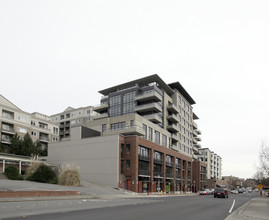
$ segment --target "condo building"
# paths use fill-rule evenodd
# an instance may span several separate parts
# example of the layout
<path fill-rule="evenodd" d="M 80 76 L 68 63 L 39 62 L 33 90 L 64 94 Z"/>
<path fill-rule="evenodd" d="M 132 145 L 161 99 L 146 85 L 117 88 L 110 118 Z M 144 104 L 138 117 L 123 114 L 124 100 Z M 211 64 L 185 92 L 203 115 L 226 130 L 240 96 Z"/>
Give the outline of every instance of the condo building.
<path fill-rule="evenodd" d="M 20 109 L 0 94 L 0 123 L 1 145 L 3 149 L 8 149 L 9 145 L 10 147 L 12 137 L 17 133 L 20 137 L 24 137 L 27 132 L 34 142 L 38 140 L 40 142 L 43 149 L 47 148 L 49 143 L 55 142 L 59 142 L 59 127 L 50 121 L 49 117 L 43 114 L 37 112 L 33 113 L 28 113 Z"/>
<path fill-rule="evenodd" d="M 70 130 L 71 126 L 74 126 L 83 125 L 91 121 L 93 116 L 97 115 L 97 113 L 93 111 L 93 107 L 91 106 L 86 107 L 77 108 L 69 107 L 66 110 L 61 113 L 55 114 L 51 116 L 50 117 L 51 121 L 59 126 L 59 135 L 60 141 L 64 140 L 70 137 Z"/>
<path fill-rule="evenodd" d="M 208 148 L 200 148 L 199 150 L 200 154 L 199 158 L 201 159 L 199 160 L 207 164 L 207 171 L 206 175 L 207 179 L 211 179 L 220 180 L 222 179 L 222 158 L 218 155 L 212 151 Z"/>
<path fill-rule="evenodd" d="M 98 91 L 102 96 L 99 105 L 92 108 L 97 114 L 92 116 L 90 120 L 83 120 L 83 124 L 71 125 L 68 135 L 62 142 L 50 144 L 48 160 L 54 163 L 72 162 L 80 166 L 82 179 L 127 189 L 136 192 L 176 192 L 201 190 L 204 186 L 206 170 L 206 164 L 198 160 L 199 156 L 199 150 L 200 132 L 194 120 L 199 119 L 193 111 L 194 100 L 179 82 L 167 84 L 156 74 Z M 53 121 L 58 117 L 58 122 L 62 115 L 56 114 Z"/>

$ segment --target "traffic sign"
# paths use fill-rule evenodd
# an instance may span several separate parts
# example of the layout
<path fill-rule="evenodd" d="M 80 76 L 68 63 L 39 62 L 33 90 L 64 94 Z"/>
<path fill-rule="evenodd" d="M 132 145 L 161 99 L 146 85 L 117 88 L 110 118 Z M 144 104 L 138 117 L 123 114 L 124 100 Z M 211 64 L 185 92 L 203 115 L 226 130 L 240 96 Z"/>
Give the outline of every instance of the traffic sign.
<path fill-rule="evenodd" d="M 263 187 L 260 183 L 257 187 L 260 189 Z"/>

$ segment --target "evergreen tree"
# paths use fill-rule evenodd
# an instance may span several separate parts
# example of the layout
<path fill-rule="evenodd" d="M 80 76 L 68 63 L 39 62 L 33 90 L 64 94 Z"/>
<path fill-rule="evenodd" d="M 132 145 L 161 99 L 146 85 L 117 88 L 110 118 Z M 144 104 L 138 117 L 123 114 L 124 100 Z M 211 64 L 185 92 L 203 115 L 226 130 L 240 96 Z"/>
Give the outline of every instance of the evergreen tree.
<path fill-rule="evenodd" d="M 22 142 L 20 138 L 17 133 L 11 138 L 11 144 L 9 148 L 9 153 L 13 154 L 22 155 L 23 155 L 22 152 Z"/>

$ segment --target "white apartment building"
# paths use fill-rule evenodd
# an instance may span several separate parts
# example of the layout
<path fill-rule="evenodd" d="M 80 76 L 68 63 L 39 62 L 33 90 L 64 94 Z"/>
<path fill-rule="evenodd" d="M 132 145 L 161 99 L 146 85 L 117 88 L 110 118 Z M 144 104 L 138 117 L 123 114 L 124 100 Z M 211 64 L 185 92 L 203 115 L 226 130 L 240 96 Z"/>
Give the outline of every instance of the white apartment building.
<path fill-rule="evenodd" d="M 212 151 L 211 152 L 209 148 L 200 148 L 199 151 L 200 153 L 199 160 L 206 163 L 207 165 L 207 179 L 221 179 L 222 169 L 222 158 L 218 155 Z"/>
<path fill-rule="evenodd" d="M 43 149 L 47 148 L 49 143 L 58 142 L 59 138 L 59 127 L 50 121 L 49 116 L 36 112 L 32 113 L 28 113 L 23 111 L 0 94 L 0 130 L 1 144 L 2 148 L 8 149 L 8 147 L 11 143 L 12 137 L 17 133 L 20 137 L 24 137 L 27 132 L 34 142 L 39 140 Z"/>

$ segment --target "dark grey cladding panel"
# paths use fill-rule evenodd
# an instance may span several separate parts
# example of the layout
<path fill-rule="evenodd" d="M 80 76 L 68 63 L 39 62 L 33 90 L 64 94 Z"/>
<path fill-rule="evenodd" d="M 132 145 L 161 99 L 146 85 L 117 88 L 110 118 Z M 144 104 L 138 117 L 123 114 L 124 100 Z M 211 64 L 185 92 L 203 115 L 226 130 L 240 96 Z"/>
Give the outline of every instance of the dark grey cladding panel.
<path fill-rule="evenodd" d="M 87 138 L 101 136 L 101 132 L 85 127 L 82 126 L 81 131 L 81 138 Z"/>

